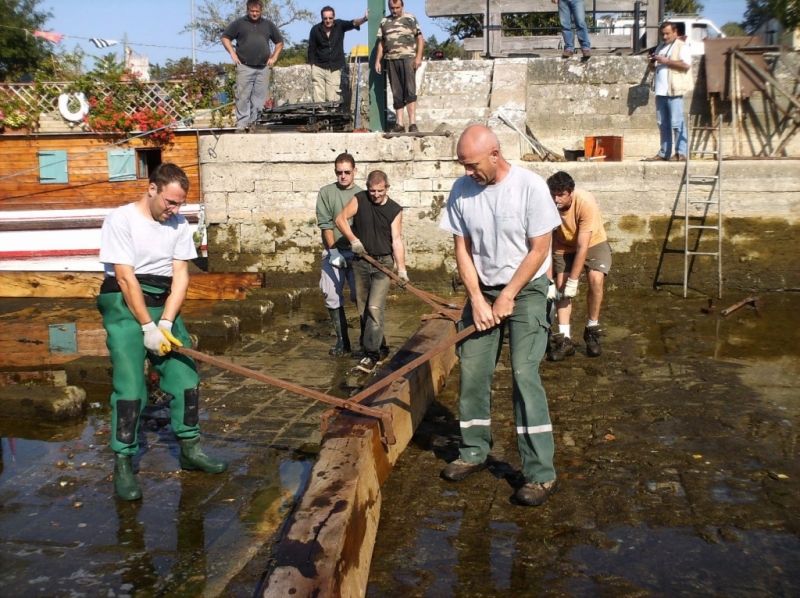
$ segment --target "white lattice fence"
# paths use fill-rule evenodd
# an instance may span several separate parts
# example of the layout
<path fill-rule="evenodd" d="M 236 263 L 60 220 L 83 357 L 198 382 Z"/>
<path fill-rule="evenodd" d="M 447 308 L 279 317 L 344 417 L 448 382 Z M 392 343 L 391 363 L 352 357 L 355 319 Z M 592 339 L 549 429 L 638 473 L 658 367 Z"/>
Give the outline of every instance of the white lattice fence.
<path fill-rule="evenodd" d="M 0 97 L 6 97 L 15 98 L 25 103 L 29 109 L 47 116 L 60 118 L 58 107 L 58 97 L 71 87 L 71 83 L 50 82 L 41 84 L 25 83 L 0 83 Z M 126 111 L 131 114 L 138 108 L 148 107 L 155 109 L 160 107 L 175 120 L 181 119 L 185 113 L 186 99 L 186 92 L 182 82 L 175 81 L 139 83 L 145 92 L 138 96 L 141 100 L 140 105 L 130 105 Z M 99 90 L 97 97 L 101 100 L 113 94 L 110 89 Z"/>

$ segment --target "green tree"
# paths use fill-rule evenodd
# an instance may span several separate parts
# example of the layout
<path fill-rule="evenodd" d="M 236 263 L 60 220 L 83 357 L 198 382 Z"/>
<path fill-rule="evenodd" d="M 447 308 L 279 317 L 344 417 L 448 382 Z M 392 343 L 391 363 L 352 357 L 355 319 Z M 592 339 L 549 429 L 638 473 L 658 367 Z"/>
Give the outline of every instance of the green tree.
<path fill-rule="evenodd" d="M 0 81 L 15 80 L 27 73 L 32 73 L 38 69 L 44 60 L 49 58 L 51 51 L 49 42 L 39 38 L 32 37 L 31 33 L 36 30 L 41 30 L 48 19 L 52 17 L 52 13 L 36 10 L 40 0 L 0 0 L 0 64 Z"/>
<path fill-rule="evenodd" d="M 741 24 L 733 22 L 728 22 L 721 26 L 721 30 L 726 36 L 731 37 L 746 36 L 747 34 L 745 30 Z"/>
<path fill-rule="evenodd" d="M 508 13 L 502 15 L 502 27 L 505 35 L 510 36 L 552 35 L 561 30 L 557 12 L 549 13 Z M 439 26 L 449 33 L 451 39 L 462 40 L 468 38 L 483 36 L 483 18 L 481 14 L 439 19 Z"/>
<path fill-rule="evenodd" d="M 197 7 L 197 13 L 194 24 L 190 23 L 181 32 L 190 32 L 193 28 L 199 36 L 199 41 L 202 46 L 208 47 L 220 44 L 220 36 L 229 23 L 245 14 L 244 7 L 245 3 L 241 0 L 205 0 L 204 4 Z M 316 15 L 307 9 L 302 9 L 297 6 L 296 0 L 285 0 L 281 2 L 275 2 L 271 0 L 263 0 L 263 15 L 274 23 L 281 30 L 287 46 L 290 40 L 282 30 L 287 25 L 297 21 L 316 22 Z"/>
<path fill-rule="evenodd" d="M 275 66 L 290 66 L 307 63 L 308 57 L 308 39 L 303 39 L 299 43 L 285 46 Z"/>
<path fill-rule="evenodd" d="M 437 52 L 442 52 L 442 59 L 465 58 L 466 54 L 462 43 L 452 37 L 445 41 L 440 43 L 433 34 L 425 42 L 425 52 L 428 58 L 432 58 Z"/>
<path fill-rule="evenodd" d="M 665 13 L 670 14 L 701 14 L 704 9 L 704 5 L 699 0 L 667 0 L 665 4 Z"/>
<path fill-rule="evenodd" d="M 753 33 L 764 20 L 775 17 L 786 29 L 793 29 L 800 26 L 800 1 L 796 0 L 748 0 L 745 15 L 745 22 L 742 24 L 747 32 Z"/>
<path fill-rule="evenodd" d="M 41 62 L 34 76 L 35 80 L 41 82 L 66 81 L 74 81 L 80 78 L 84 74 L 83 64 L 86 54 L 79 45 L 76 45 L 72 51 L 65 49 L 55 53 L 51 53 L 49 58 Z"/>

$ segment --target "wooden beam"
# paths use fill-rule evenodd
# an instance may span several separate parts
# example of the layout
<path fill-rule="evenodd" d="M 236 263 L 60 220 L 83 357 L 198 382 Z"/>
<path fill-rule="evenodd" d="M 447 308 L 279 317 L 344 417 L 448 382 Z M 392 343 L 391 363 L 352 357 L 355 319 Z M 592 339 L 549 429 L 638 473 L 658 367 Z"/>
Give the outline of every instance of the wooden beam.
<path fill-rule="evenodd" d="M 486 0 L 426 0 L 425 9 L 427 17 L 445 17 L 472 14 L 484 14 L 486 10 Z M 550 0 L 489 0 L 490 12 L 507 13 L 557 12 L 557 6 Z M 635 2 L 631 0 L 596 0 L 597 12 L 633 12 Z M 585 4 L 587 13 L 591 11 L 593 6 L 592 1 L 588 0 Z M 657 1 L 652 3 L 657 5 Z"/>
<path fill-rule="evenodd" d="M 271 569 L 261 593 L 263 597 L 295 595 L 325 597 L 364 596 L 380 513 L 381 487 L 455 363 L 455 351 L 452 347 L 364 403 L 391 412 L 397 443 L 390 446 L 381 445 L 379 426 L 373 419 L 342 413 L 324 435 L 318 458 L 309 476 L 309 484 L 295 508 L 288 526 L 273 553 Z M 424 324 L 392 360 L 389 367 L 395 370 L 455 334 L 455 324 L 446 320 L 430 320 Z"/>
<path fill-rule="evenodd" d="M 492 54 L 496 55 L 514 53 L 524 53 L 539 49 L 557 49 L 563 38 L 559 36 L 525 36 L 503 37 L 499 51 L 493 47 Z M 632 48 L 631 35 L 590 35 L 592 49 Z M 484 51 L 484 38 L 468 38 L 463 40 L 465 51 Z"/>
<path fill-rule="evenodd" d="M 96 298 L 103 279 L 103 273 L 87 272 L 24 272 L 0 271 L 0 297 L 13 298 Z M 244 300 L 248 290 L 263 287 L 263 275 L 259 273 L 211 273 L 199 272 L 190 274 L 190 281 L 187 299 L 194 300 L 202 299 L 209 300 Z"/>

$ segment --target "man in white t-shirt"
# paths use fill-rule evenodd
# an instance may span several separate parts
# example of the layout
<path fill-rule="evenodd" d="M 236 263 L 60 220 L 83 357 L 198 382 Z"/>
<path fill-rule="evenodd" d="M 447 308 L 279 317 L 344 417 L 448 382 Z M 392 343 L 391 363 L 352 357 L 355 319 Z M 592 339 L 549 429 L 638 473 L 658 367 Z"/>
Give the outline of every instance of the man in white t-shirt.
<path fill-rule="evenodd" d="M 111 447 L 115 455 L 114 478 L 115 493 L 123 500 L 136 500 L 143 496 L 133 473 L 131 460 L 138 450 L 138 427 L 140 414 L 147 403 L 148 396 L 144 374 L 144 360 L 148 358 L 159 377 L 160 389 L 173 397 L 170 402 L 171 427 L 178 439 L 181 467 L 186 470 L 198 470 L 208 473 L 222 473 L 227 467 L 227 462 L 207 457 L 200 448 L 199 407 L 199 377 L 193 360 L 186 355 L 170 354 L 173 345 L 182 346 L 191 342 L 180 315 L 189 284 L 188 261 L 197 256 L 188 221 L 177 212 L 185 204 L 190 182 L 183 170 L 174 164 L 163 163 L 152 172 L 147 190 L 140 200 L 109 212 L 102 228 L 99 260 L 104 264 L 106 275 L 96 302 L 102 315 L 113 372 L 113 392 L 111 396 Z"/>
<path fill-rule="evenodd" d="M 693 82 L 691 68 L 691 55 L 689 49 L 678 36 L 677 26 L 673 23 L 665 22 L 660 27 L 662 42 L 650 56 L 649 69 L 655 72 L 653 86 L 656 99 L 656 113 L 660 134 L 660 150 L 651 160 L 658 161 L 669 161 L 675 149 L 673 160 L 685 161 L 688 147 L 688 138 L 683 113 L 683 96 L 693 88 Z"/>
<path fill-rule="evenodd" d="M 462 438 L 459 458 L 445 467 L 440 475 L 448 481 L 459 481 L 487 467 L 492 444 L 491 427 L 492 380 L 507 328 L 509 333 L 513 381 L 512 397 L 524 483 L 514 494 L 515 503 L 527 506 L 542 505 L 556 489 L 556 476 L 553 464 L 554 443 L 546 396 L 538 372 L 547 342 L 546 300 L 552 231 L 562 222 L 544 180 L 532 172 L 510 164 L 503 158 L 497 136 L 485 126 L 473 125 L 465 130 L 458 142 L 457 154 L 466 174 L 454 183 L 439 227 L 453 233 L 458 270 L 469 296 L 459 325 L 461 331 L 474 323 L 477 331 L 458 346 L 461 363 L 459 415 Z"/>

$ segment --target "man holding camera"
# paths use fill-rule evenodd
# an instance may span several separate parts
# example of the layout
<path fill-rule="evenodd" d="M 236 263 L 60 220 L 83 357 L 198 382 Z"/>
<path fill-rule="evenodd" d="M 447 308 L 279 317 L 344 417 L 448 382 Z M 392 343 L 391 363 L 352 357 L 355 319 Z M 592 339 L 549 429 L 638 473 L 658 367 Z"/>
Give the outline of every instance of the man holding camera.
<path fill-rule="evenodd" d="M 662 42 L 649 57 L 649 69 L 654 72 L 653 88 L 656 96 L 656 113 L 660 134 L 660 151 L 650 160 L 657 161 L 667 161 L 671 159 L 678 161 L 685 161 L 688 147 L 688 137 L 683 115 L 683 95 L 693 89 L 693 81 L 691 69 L 691 55 L 689 49 L 678 36 L 677 26 L 673 23 L 665 22 L 660 27 Z M 674 147 L 676 153 L 672 157 Z"/>

